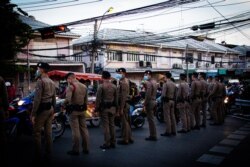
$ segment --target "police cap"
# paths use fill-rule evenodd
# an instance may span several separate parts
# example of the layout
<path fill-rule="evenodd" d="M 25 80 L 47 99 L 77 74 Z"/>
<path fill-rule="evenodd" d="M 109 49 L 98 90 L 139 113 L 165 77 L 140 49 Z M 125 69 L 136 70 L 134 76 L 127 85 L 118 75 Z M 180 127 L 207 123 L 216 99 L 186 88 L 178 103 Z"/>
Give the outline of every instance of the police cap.
<path fill-rule="evenodd" d="M 182 73 L 180 74 L 180 78 L 186 78 L 186 74 Z"/>
<path fill-rule="evenodd" d="M 67 73 L 65 76 L 66 81 L 67 80 L 69 76 L 73 76 L 75 74 L 72 72 Z"/>
<path fill-rule="evenodd" d="M 102 78 L 107 79 L 108 79 L 112 76 L 111 75 L 108 71 L 103 71 L 102 74 Z"/>
<path fill-rule="evenodd" d="M 146 74 L 150 74 L 151 76 L 152 72 L 151 70 L 147 70 L 143 73 Z"/>
<path fill-rule="evenodd" d="M 47 70 L 51 69 L 50 68 L 50 65 L 47 63 L 43 62 L 39 62 L 38 64 L 37 62 L 37 67 Z"/>
<path fill-rule="evenodd" d="M 126 73 L 126 69 L 124 68 L 119 68 L 115 71 L 117 72 L 121 72 Z"/>

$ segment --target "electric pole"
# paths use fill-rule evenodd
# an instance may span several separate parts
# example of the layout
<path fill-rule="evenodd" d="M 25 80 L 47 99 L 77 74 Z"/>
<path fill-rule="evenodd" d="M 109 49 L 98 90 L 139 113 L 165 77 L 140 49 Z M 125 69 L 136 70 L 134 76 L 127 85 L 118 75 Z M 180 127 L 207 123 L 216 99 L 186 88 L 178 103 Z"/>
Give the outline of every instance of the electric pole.
<path fill-rule="evenodd" d="M 92 49 L 92 53 L 91 57 L 92 55 L 91 62 L 91 73 L 94 73 L 94 66 L 95 58 L 97 55 L 97 33 L 98 33 L 97 29 L 97 25 L 98 21 L 96 20 L 95 19 L 94 29 L 93 40 Z"/>
<path fill-rule="evenodd" d="M 188 48 L 188 44 L 187 44 L 185 49 L 185 53 L 186 67 L 186 74 L 187 82 L 189 80 L 188 71 L 188 62 L 189 62 L 187 54 Z"/>

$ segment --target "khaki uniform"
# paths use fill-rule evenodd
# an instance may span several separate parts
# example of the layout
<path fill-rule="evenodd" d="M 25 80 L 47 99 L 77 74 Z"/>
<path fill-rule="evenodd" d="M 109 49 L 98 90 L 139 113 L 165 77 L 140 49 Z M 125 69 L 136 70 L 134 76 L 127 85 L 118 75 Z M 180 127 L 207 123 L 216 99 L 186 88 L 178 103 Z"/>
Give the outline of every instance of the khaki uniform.
<path fill-rule="evenodd" d="M 211 118 L 207 118 L 211 120 L 212 119 L 212 115 L 211 111 L 212 103 L 211 99 L 208 99 L 207 97 L 208 110 L 210 117 Z M 212 82 L 208 83 L 208 95 L 212 92 L 214 83 L 211 81 Z"/>
<path fill-rule="evenodd" d="M 182 125 L 182 130 L 186 132 L 191 130 L 190 122 L 190 118 L 189 107 L 190 109 L 189 102 L 189 86 L 187 82 L 183 81 L 181 81 L 178 88 L 177 95 L 177 107 L 180 112 L 180 114 Z"/>
<path fill-rule="evenodd" d="M 127 143 L 133 140 L 132 138 L 132 134 L 129 115 L 129 105 L 127 102 L 127 101 L 129 97 L 129 80 L 126 78 L 122 78 L 119 83 L 118 90 L 118 111 L 121 112 L 122 112 L 121 118 L 122 124 L 122 137 L 124 142 Z"/>
<path fill-rule="evenodd" d="M 201 98 L 202 94 L 201 89 L 202 89 L 202 85 L 200 81 L 198 80 L 196 80 L 192 82 L 191 87 L 191 91 L 190 95 L 191 103 L 190 118 L 191 128 L 194 128 L 199 129 L 200 127 L 200 119 L 201 115 L 200 113 L 201 107 L 201 103 L 202 99 Z"/>
<path fill-rule="evenodd" d="M 145 83 L 146 85 L 145 99 L 144 104 L 147 115 L 147 118 L 149 126 L 150 137 L 155 138 L 157 137 L 156 126 L 155 127 L 154 114 L 154 110 L 156 106 L 156 100 L 157 88 L 157 84 L 155 80 L 151 79 Z"/>
<path fill-rule="evenodd" d="M 115 123 L 114 125 L 115 114 L 117 110 L 118 103 L 118 99 L 117 88 L 115 85 L 108 81 L 106 81 L 98 87 L 96 99 L 96 110 L 101 113 L 100 114 L 103 128 L 104 134 L 104 141 L 105 141 L 104 145 L 108 147 L 112 146 L 113 145 L 114 146 L 116 141 L 115 140 Z"/>
<path fill-rule="evenodd" d="M 207 104 L 208 90 L 208 86 L 207 82 L 203 79 L 200 80 L 202 87 L 201 91 L 202 93 L 202 97 L 201 101 L 202 100 L 201 104 L 202 116 L 202 126 L 205 127 L 206 127 L 206 118 L 207 120 L 206 116 L 207 114 L 206 112 L 207 108 Z"/>
<path fill-rule="evenodd" d="M 6 88 L 4 79 L 0 76 L 0 149 L 0 156 L 3 161 L 1 164 L 7 165 L 7 157 L 8 153 L 7 144 L 7 140 L 5 130 L 4 124 L 3 122 L 5 118 L 5 111 L 7 111 L 9 105 L 8 103 L 8 99 L 7 90 Z"/>
<path fill-rule="evenodd" d="M 35 118 L 34 128 L 35 156 L 35 157 L 38 161 L 41 157 L 41 132 L 42 128 L 44 128 L 45 140 L 46 141 L 45 152 L 46 156 L 50 156 L 52 149 L 52 123 L 54 110 L 56 103 L 56 88 L 54 82 L 47 76 L 42 76 L 41 78 L 37 80 L 37 83 L 35 89 L 35 93 L 33 105 L 32 114 Z"/>
<path fill-rule="evenodd" d="M 89 135 L 86 123 L 86 120 L 85 115 L 83 110 L 79 111 L 73 110 L 71 114 L 70 115 L 70 119 L 69 121 L 72 132 L 72 151 L 77 152 L 79 152 L 80 146 L 80 136 L 82 139 L 82 150 L 88 152 L 89 150 Z M 72 105 L 79 105 L 79 106 L 83 105 L 87 105 L 88 98 L 87 91 L 87 87 L 83 84 L 78 81 L 79 80 L 74 80 L 73 83 L 68 86 L 66 90 L 66 95 L 65 104 Z"/>
<path fill-rule="evenodd" d="M 213 115 L 214 124 L 218 124 L 222 123 L 220 119 L 221 115 L 221 111 L 220 111 L 222 107 L 221 107 L 223 100 L 222 98 L 223 94 L 223 90 L 218 81 L 215 81 L 213 85 L 213 89 L 211 93 L 209 95 L 209 99 L 211 99 L 212 104 L 211 109 L 212 117 Z"/>
<path fill-rule="evenodd" d="M 176 134 L 176 125 L 175 108 L 175 99 L 176 87 L 175 83 L 168 79 L 166 83 L 164 83 L 162 93 L 161 98 L 163 102 L 163 106 L 164 120 L 166 124 L 166 129 L 165 133 L 168 134 Z"/>

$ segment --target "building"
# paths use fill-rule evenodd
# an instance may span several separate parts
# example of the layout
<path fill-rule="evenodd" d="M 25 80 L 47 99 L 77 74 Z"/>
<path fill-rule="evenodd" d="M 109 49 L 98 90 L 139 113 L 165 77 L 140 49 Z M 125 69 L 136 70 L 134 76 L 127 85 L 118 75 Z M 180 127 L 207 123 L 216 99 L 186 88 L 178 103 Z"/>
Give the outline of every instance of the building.
<path fill-rule="evenodd" d="M 175 79 L 178 79 L 180 73 L 184 72 L 188 74 L 195 71 L 200 72 L 205 72 L 209 75 L 215 75 L 219 74 L 223 75 L 227 75 L 233 67 L 236 61 L 238 61 L 240 53 L 237 51 L 215 43 L 213 39 L 202 38 L 198 39 L 193 37 L 179 39 L 175 39 L 175 37 L 164 34 L 155 34 L 148 32 L 126 30 L 114 29 L 103 29 L 97 34 L 98 44 L 98 56 L 95 57 L 95 72 L 98 72 L 102 70 L 107 70 L 114 74 L 116 69 L 120 67 L 124 67 L 127 69 L 128 77 L 138 83 L 139 83 L 143 76 L 144 71 L 148 69 L 152 70 L 154 75 L 158 79 L 167 71 L 171 71 Z M 86 63 L 86 71 L 90 70 L 91 65 L 93 36 L 89 35 L 73 41 L 73 48 L 74 54 L 79 54 L 75 58 L 76 61 L 82 61 Z M 186 62 L 186 57 L 190 60 Z"/>
<path fill-rule="evenodd" d="M 41 33 L 36 29 L 38 29 L 51 26 L 41 22 L 32 17 L 20 16 L 21 21 L 29 25 L 34 30 L 33 37 L 29 42 L 27 46 L 23 48 L 22 52 L 18 53 L 15 58 L 16 65 L 18 70 L 16 77 L 11 79 L 16 83 L 16 87 L 21 87 L 27 93 L 28 90 L 32 90 L 34 87 L 34 76 L 36 69 L 37 63 L 41 61 L 49 63 L 51 65 L 51 69 L 63 70 L 68 71 L 84 72 L 85 68 L 83 62 L 75 62 L 73 56 L 72 44 L 72 40 L 80 37 L 80 35 L 69 32 L 60 33 L 56 33 L 54 38 L 46 39 L 43 40 L 41 37 Z"/>

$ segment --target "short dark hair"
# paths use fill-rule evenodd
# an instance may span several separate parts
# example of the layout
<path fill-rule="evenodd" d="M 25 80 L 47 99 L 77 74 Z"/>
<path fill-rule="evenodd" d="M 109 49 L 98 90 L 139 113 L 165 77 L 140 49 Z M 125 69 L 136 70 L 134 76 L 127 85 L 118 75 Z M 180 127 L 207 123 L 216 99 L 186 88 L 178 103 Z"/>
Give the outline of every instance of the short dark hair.
<path fill-rule="evenodd" d="M 186 75 L 183 73 L 180 74 L 180 79 L 183 80 L 187 79 L 186 78 Z"/>
<path fill-rule="evenodd" d="M 45 72 L 48 72 L 50 69 L 50 65 L 48 63 L 42 62 L 38 62 L 37 65 L 37 67 L 41 68 L 45 70 Z"/>
<path fill-rule="evenodd" d="M 172 76 L 172 74 L 170 72 L 166 72 L 165 75 L 167 78 L 171 78 Z"/>
<path fill-rule="evenodd" d="M 65 77 L 66 81 L 68 78 L 68 77 L 76 75 L 72 72 L 70 72 L 66 74 Z"/>
<path fill-rule="evenodd" d="M 199 75 L 203 77 L 205 80 L 206 76 L 206 73 L 202 72 L 200 72 Z"/>
<path fill-rule="evenodd" d="M 108 71 L 103 71 L 102 74 L 102 78 L 107 79 L 108 79 L 112 76 L 111 75 Z"/>
<path fill-rule="evenodd" d="M 195 71 L 192 75 L 196 78 L 198 78 L 198 73 L 196 72 Z"/>

